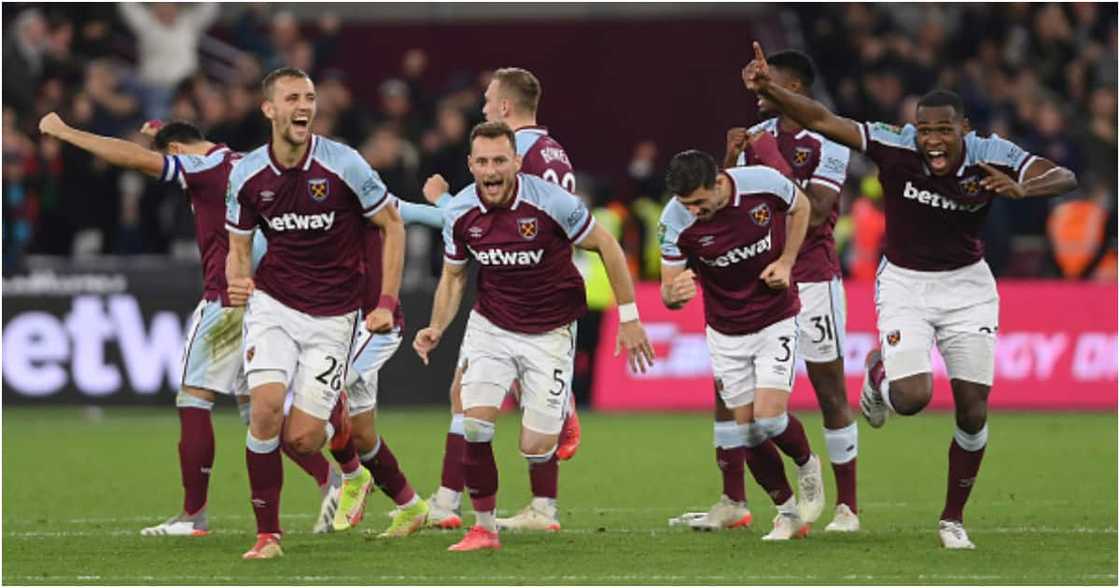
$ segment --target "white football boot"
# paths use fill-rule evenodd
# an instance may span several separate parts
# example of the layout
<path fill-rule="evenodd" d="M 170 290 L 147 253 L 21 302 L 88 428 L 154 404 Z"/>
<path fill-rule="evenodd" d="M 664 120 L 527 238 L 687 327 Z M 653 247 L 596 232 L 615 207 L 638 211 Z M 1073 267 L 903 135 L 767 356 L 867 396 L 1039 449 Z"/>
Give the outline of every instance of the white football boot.
<path fill-rule="evenodd" d="M 825 532 L 849 533 L 859 531 L 860 525 L 858 515 L 852 512 L 846 504 L 837 504 L 833 519 L 825 528 Z"/>
<path fill-rule="evenodd" d="M 160 524 L 142 529 L 141 536 L 189 536 L 200 537 L 208 535 L 208 521 L 205 507 L 191 516 L 181 513 Z"/>
<path fill-rule="evenodd" d="M 712 506 L 707 513 L 687 513 L 669 520 L 669 526 L 686 526 L 699 531 L 712 531 L 724 529 L 749 528 L 753 519 L 746 502 L 737 502 L 733 501 L 725 495 L 721 495 L 720 500 Z"/>
<path fill-rule="evenodd" d="M 791 497 L 785 504 L 778 506 L 778 513 L 773 522 L 773 528 L 771 532 L 761 538 L 765 541 L 783 541 L 793 539 L 799 539 L 807 537 L 811 526 L 800 519 L 798 504 L 795 497 Z"/>
<path fill-rule="evenodd" d="M 868 352 L 865 361 L 865 376 L 860 396 L 860 407 L 862 413 L 872 428 L 879 428 L 883 426 L 889 413 L 889 409 L 882 396 L 881 392 L 872 385 L 870 373 L 872 366 L 881 361 L 881 352 L 877 348 Z"/>
<path fill-rule="evenodd" d="M 321 490 L 322 499 L 319 513 L 312 530 L 312 534 L 321 534 L 333 532 L 333 521 L 339 504 L 342 481 L 341 471 L 331 466 L 328 482 Z"/>
<path fill-rule="evenodd" d="M 947 549 L 975 549 L 975 545 L 970 541 L 966 532 L 961 522 L 942 520 L 939 523 L 938 533 L 942 546 Z"/>
<path fill-rule="evenodd" d="M 462 494 L 441 486 L 427 500 L 429 511 L 424 526 L 428 528 L 457 529 L 462 526 L 462 521 L 460 507 Z M 398 507 L 389 513 L 389 517 L 394 517 L 401 511 Z"/>
<path fill-rule="evenodd" d="M 816 454 L 812 454 L 807 462 L 801 466 L 797 466 L 798 480 L 798 504 L 800 518 L 806 523 L 813 523 L 819 518 L 823 511 L 825 504 L 825 497 L 823 480 L 820 461 Z"/>
<path fill-rule="evenodd" d="M 552 499 L 534 497 L 528 506 L 512 517 L 495 519 L 499 530 L 526 531 L 543 531 L 554 532 L 559 531 L 561 527 L 557 519 L 557 509 Z"/>

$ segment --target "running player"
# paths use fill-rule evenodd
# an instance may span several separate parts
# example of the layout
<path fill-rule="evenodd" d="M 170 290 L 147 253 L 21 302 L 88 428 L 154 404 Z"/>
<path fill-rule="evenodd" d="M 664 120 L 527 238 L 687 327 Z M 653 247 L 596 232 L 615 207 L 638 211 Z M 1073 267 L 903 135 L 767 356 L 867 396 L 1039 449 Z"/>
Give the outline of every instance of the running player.
<path fill-rule="evenodd" d="M 530 72 L 520 68 L 497 69 L 484 95 L 483 113 L 487 122 L 504 122 L 514 130 L 517 153 L 522 159 L 521 173 L 530 174 L 559 185 L 574 194 L 576 182 L 571 162 L 562 146 L 549 134 L 547 128 L 537 125 L 537 113 L 541 92 L 540 81 Z M 530 504 L 513 517 L 497 519 L 501 528 L 525 530 L 555 531 L 560 529 L 556 500 L 558 493 L 558 460 L 568 460 L 575 454 L 580 443 L 580 426 L 573 396 L 569 405 L 554 458 L 547 461 L 529 464 L 530 487 L 533 497 Z M 428 525 L 446 528 L 457 528 L 461 525 L 460 506 L 464 482 L 463 452 L 465 445 L 463 426 L 463 413 L 460 397 L 464 358 L 460 357 L 451 388 L 452 421 L 446 441 L 440 487 L 429 500 L 432 508 Z M 450 200 L 449 186 L 441 176 L 435 174 L 424 186 L 425 197 L 435 205 L 445 207 Z"/>
<path fill-rule="evenodd" d="M 202 262 L 204 294 L 193 315 L 183 353 L 183 377 L 176 402 L 180 420 L 179 460 L 184 494 L 184 510 L 166 521 L 140 531 L 145 536 L 181 535 L 204 536 L 210 532 L 206 510 L 209 480 L 214 461 L 215 441 L 210 413 L 217 394 L 234 395 L 247 425 L 249 401 L 240 358 L 243 310 L 229 306 L 224 268 L 228 249 L 228 236 L 224 226 L 225 192 L 231 167 L 241 155 L 222 145 L 207 141 L 199 130 L 186 122 L 175 122 L 165 125 L 147 123 L 142 132 L 153 135 L 155 152 L 128 141 L 96 135 L 69 127 L 56 113 L 49 113 L 40 120 L 40 131 L 89 152 L 114 165 L 143 172 L 164 182 L 182 185 L 195 217 L 196 237 Z M 338 504 L 341 479 L 321 454 L 298 455 L 285 448 L 285 453 L 316 479 L 322 494 L 322 504 L 312 532 L 327 532 Z"/>
<path fill-rule="evenodd" d="M 778 85 L 759 44 L 754 43 L 755 59 L 742 70 L 746 87 L 768 99 L 776 110 L 810 131 L 864 153 L 878 165 L 885 196 L 887 224 L 886 255 L 878 271 L 876 304 L 881 348 L 868 353 L 860 406 L 871 427 L 881 427 L 890 411 L 909 416 L 923 410 L 933 395 L 930 349 L 935 343 L 945 361 L 954 397 L 956 430 L 950 444 L 946 502 L 937 529 L 942 546 L 952 549 L 974 549 L 963 525 L 963 509 L 976 479 L 987 442 L 987 400 L 993 379 L 999 300 L 994 278 L 984 259 L 980 234 L 992 198 L 1051 197 L 1076 188 L 1075 174 L 996 136 L 980 137 L 971 131 L 959 95 L 939 89 L 926 94 L 917 102 L 916 125 L 901 127 L 883 123 L 859 123 L 833 114 L 818 102 Z"/>
<path fill-rule="evenodd" d="M 724 166 L 766 165 L 777 169 L 803 189 L 811 205 L 808 232 L 793 269 L 792 278 L 798 286 L 801 308 L 798 318 L 798 353 L 804 360 L 822 413 L 825 439 L 837 486 L 837 503 L 832 521 L 825 527 L 825 531 L 850 532 L 859 530 L 856 500 L 857 427 L 847 400 L 843 355 L 845 328 L 845 297 L 833 232 L 839 213 L 839 194 L 846 178 L 849 150 L 815 133 L 803 129 L 787 117 L 779 115 L 765 97 L 759 97 L 758 111 L 774 116 L 748 129 L 736 128 L 728 131 L 728 148 L 724 160 Z M 714 433 L 717 463 L 723 476 L 724 494 L 704 517 L 691 523 L 696 528 L 730 528 L 750 523 L 745 494 L 744 477 L 745 450 L 741 428 L 717 394 Z M 793 92 L 809 95 L 815 76 L 811 59 L 799 51 L 783 51 L 769 57 L 773 82 Z"/>
<path fill-rule="evenodd" d="M 471 256 L 480 264 L 477 302 L 470 315 L 460 353 L 464 367 L 461 396 L 466 442 L 465 479 L 478 520 L 462 541 L 450 547 L 451 552 L 500 548 L 495 512 L 498 474 L 491 445 L 499 408 L 512 380 L 520 383 L 522 411 L 521 452 L 530 462 L 541 463 L 553 459 L 569 399 L 575 340 L 575 321 L 586 309 L 584 284 L 572 261 L 572 245 L 600 253 L 620 308 L 620 329 L 616 349 L 626 347 L 632 369 L 644 371 L 654 356 L 638 317 L 633 288 L 621 248 L 607 231 L 596 225 L 588 209 L 574 196 L 559 186 L 521 172 L 514 133 L 504 122 L 486 122 L 472 129 L 469 167 L 476 182 L 462 190 L 445 211 L 444 231 L 445 257 L 443 273 L 436 291 L 430 325 L 417 333 L 413 346 L 425 362 L 456 314 L 467 280 L 466 263 Z"/>
<path fill-rule="evenodd" d="M 281 433 L 298 454 L 318 452 L 328 437 L 327 424 L 348 375 L 352 342 L 359 323 L 364 264 L 363 231 L 367 218 L 383 231 L 382 287 L 377 307 L 366 316 L 365 327 L 374 334 L 392 331 L 403 260 L 403 225 L 380 178 L 353 149 L 312 134 L 309 130 L 316 108 L 314 85 L 304 72 L 293 68 L 280 68 L 264 79 L 262 111 L 272 124 L 271 142 L 247 154 L 230 174 L 226 204 L 230 246 L 226 269 L 230 304 L 245 307 L 244 364 L 253 403 L 246 455 L 259 540 L 243 557 L 253 560 L 280 556 L 279 495 L 283 480 L 279 451 Z M 250 277 L 251 234 L 259 226 L 269 240 L 269 250 L 254 277 Z M 294 395 L 289 417 L 284 418 L 284 397 L 290 385 Z"/>
<path fill-rule="evenodd" d="M 695 296 L 697 278 L 703 289 L 708 345 L 721 401 L 733 414 L 746 451 L 746 464 L 777 506 L 773 529 L 763 540 L 783 540 L 804 537 L 823 509 L 824 497 L 819 460 L 812 452 L 801 422 L 786 410 L 793 383 L 799 331 L 797 323 L 800 306 L 797 283 L 791 281 L 791 272 L 806 234 L 811 206 L 803 192 L 774 169 L 761 166 L 737 167 L 718 172 L 715 160 L 705 153 L 691 149 L 673 156 L 666 178 L 667 189 L 674 195 L 662 212 L 660 230 L 662 299 L 667 308 L 679 309 Z M 775 446 L 797 463 L 800 501 L 794 497 L 785 475 L 781 458 Z"/>

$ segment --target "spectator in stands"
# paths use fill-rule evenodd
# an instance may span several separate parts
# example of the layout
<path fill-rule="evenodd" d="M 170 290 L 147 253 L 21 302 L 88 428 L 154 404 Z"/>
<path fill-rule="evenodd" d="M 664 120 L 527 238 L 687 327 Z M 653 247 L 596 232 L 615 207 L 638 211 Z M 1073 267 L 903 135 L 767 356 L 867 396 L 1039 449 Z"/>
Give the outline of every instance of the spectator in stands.
<path fill-rule="evenodd" d="M 147 118 L 161 118 L 166 114 L 175 88 L 179 83 L 197 70 L 199 66 L 198 53 L 200 38 L 217 18 L 219 10 L 217 3 L 202 3 L 185 9 L 174 3 L 151 4 L 151 9 L 138 3 L 122 3 L 117 6 L 123 19 L 137 39 L 137 53 L 140 79 L 144 86 L 144 113 Z"/>
<path fill-rule="evenodd" d="M 3 48 L 3 102 L 14 107 L 20 112 L 31 112 L 34 106 L 36 91 L 40 77 L 44 70 L 48 41 L 47 21 L 38 9 L 29 9 L 22 12 L 17 16 L 9 29 Z"/>

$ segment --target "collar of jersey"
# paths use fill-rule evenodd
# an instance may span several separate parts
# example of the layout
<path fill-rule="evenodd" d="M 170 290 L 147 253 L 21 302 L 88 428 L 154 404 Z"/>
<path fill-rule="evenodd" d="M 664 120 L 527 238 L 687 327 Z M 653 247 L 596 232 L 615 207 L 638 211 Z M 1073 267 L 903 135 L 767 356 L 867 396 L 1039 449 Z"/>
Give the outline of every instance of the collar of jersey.
<path fill-rule="evenodd" d="M 271 140 L 267 146 L 267 150 L 269 161 L 269 165 L 276 175 L 280 175 L 284 172 L 299 169 L 303 171 L 309 170 L 313 158 L 312 154 L 316 147 L 318 142 L 318 136 L 312 133 L 309 146 L 303 157 L 298 164 L 290 168 L 282 169 L 279 163 L 275 158 L 272 148 Z"/>

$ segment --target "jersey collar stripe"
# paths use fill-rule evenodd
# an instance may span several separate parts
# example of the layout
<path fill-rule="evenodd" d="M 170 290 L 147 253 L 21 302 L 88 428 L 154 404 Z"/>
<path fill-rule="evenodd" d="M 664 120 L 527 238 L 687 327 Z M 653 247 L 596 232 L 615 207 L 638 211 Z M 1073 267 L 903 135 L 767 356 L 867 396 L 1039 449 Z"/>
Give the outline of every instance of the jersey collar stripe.
<path fill-rule="evenodd" d="M 720 172 L 731 182 L 732 189 L 734 197 L 734 206 L 738 206 L 740 202 L 740 192 L 738 188 L 737 183 L 732 175 L 724 171 Z"/>

